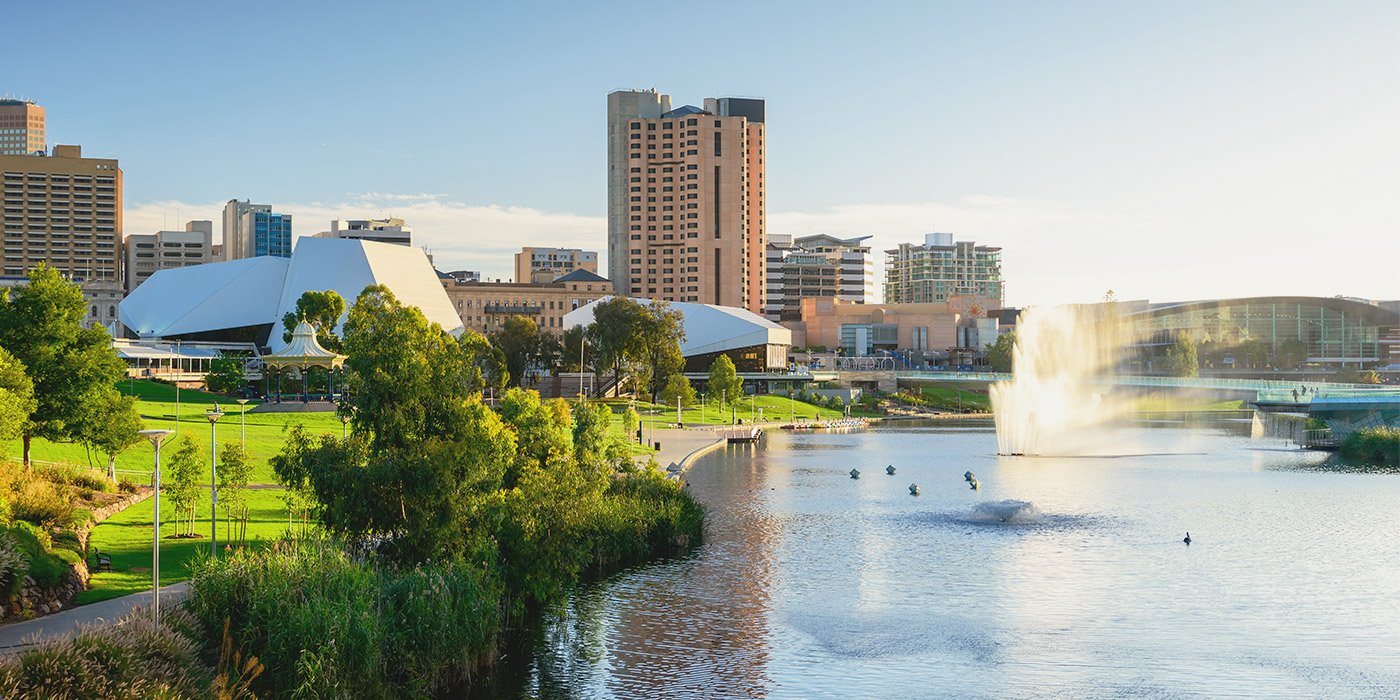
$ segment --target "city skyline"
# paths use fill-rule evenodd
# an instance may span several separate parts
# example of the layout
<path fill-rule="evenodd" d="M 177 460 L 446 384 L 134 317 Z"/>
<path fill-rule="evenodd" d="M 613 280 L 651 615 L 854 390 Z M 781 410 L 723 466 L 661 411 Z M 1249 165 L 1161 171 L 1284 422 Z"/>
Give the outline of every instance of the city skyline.
<path fill-rule="evenodd" d="M 1400 52 L 1393 36 L 1400 9 L 1382 1 L 1332 5 L 1236 2 L 1218 6 L 1134 7 L 1085 2 L 1053 7 L 928 5 L 744 7 L 762 43 L 757 50 L 680 63 L 642 62 L 612 48 L 611 13 L 562 4 L 550 11 L 548 23 L 512 8 L 402 10 L 386 35 L 397 51 L 329 51 L 317 44 L 379 21 L 366 5 L 338 5 L 336 14 L 305 7 L 248 6 L 260 32 L 214 43 L 217 50 L 182 52 L 169 40 L 221 22 L 214 8 L 89 6 L 63 20 L 62 59 L 39 49 L 55 41 L 38 33 L 17 37 L 2 91 L 33 100 L 47 111 L 47 143 L 81 145 L 88 157 L 121 159 L 126 185 L 125 235 L 176 229 L 189 219 L 215 219 L 229 198 L 251 199 L 293 216 L 295 236 L 315 234 L 334 218 L 403 217 L 444 269 L 481 269 L 485 277 L 511 277 L 512 256 L 523 245 L 607 250 L 605 98 L 612 89 L 657 87 L 682 106 L 710 96 L 755 96 L 766 100 L 771 124 L 767 231 L 776 234 L 869 236 L 879 284 L 885 250 L 937 231 L 1002 247 L 1008 305 L 1093 301 L 1112 288 L 1120 298 L 1178 299 L 1285 294 L 1400 298 L 1392 269 L 1400 254 L 1394 199 L 1400 183 Z M 722 20 L 656 7 L 637 27 L 663 28 L 680 45 L 714 35 Z M 59 26 L 57 9 L 23 5 L 13 10 L 17 26 Z M 122 64 L 127 79 L 97 85 L 81 67 L 98 57 Z M 233 89 L 251 91 L 258 99 L 231 100 Z"/>

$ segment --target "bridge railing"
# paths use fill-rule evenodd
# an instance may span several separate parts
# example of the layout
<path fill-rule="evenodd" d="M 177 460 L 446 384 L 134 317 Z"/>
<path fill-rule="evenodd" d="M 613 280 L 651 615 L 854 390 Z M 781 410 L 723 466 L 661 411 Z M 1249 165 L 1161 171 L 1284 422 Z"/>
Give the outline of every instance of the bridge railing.
<path fill-rule="evenodd" d="M 1291 391 L 1303 385 L 1296 381 L 1258 380 L 1222 378 L 1201 378 L 1119 375 L 1086 377 L 1085 382 L 1144 387 L 1234 389 L 1253 391 L 1276 391 L 1291 396 Z M 1008 373 L 942 371 L 896 371 L 898 378 L 999 382 L 1013 380 L 1015 375 Z M 1366 396 L 1381 393 L 1396 393 L 1398 388 L 1379 385 L 1333 383 L 1326 382 L 1306 382 L 1311 397 L 1316 390 L 1325 396 Z"/>

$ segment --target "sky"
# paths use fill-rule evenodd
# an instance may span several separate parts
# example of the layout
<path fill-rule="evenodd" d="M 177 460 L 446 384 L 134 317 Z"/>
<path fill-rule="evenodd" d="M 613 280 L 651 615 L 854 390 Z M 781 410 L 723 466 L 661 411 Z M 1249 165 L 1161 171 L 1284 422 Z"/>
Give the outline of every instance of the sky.
<path fill-rule="evenodd" d="M 474 269 L 493 279 L 512 276 L 511 254 L 525 244 L 606 250 L 606 93 L 655 87 L 681 106 L 721 95 L 765 98 L 769 233 L 870 236 L 878 270 L 885 250 L 935 231 L 1002 248 L 1008 306 L 1095 301 L 1112 289 L 1118 298 L 1163 301 L 1279 294 L 1400 299 L 1400 4 L 1393 0 L 1112 2 L 596 2 L 253 2 L 14 3 L 4 12 L 8 24 L 0 59 L 0 93 L 31 99 L 47 109 L 49 144 L 81 144 L 85 156 L 118 158 L 124 174 L 125 234 L 180 228 L 187 219 L 215 220 L 227 199 L 249 199 L 293 216 L 296 236 L 327 230 L 331 219 L 403 216 L 442 270 Z"/>

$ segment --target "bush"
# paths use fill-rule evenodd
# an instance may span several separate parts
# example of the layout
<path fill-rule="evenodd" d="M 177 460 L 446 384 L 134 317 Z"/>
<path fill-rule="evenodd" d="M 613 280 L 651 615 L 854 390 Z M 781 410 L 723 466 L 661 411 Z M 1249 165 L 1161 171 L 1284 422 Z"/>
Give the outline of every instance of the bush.
<path fill-rule="evenodd" d="M 131 494 L 137 492 L 137 485 L 129 479 L 124 476 L 118 484 L 118 490 L 122 493 Z"/>
<path fill-rule="evenodd" d="M 13 517 L 8 498 L 2 493 L 0 493 L 0 527 L 9 526 L 13 521 Z"/>
<path fill-rule="evenodd" d="M 77 533 L 72 530 L 62 530 L 57 534 L 52 536 L 52 548 L 55 550 L 66 550 L 74 552 L 81 555 L 85 553 Z"/>
<path fill-rule="evenodd" d="M 153 629 L 146 610 L 139 608 L 115 625 L 87 625 L 67 639 L 43 643 L 0 660 L 0 697 L 105 698 L 165 698 L 206 696 L 213 673 L 199 658 L 199 631 L 192 617 L 178 609 L 162 611 L 160 627 Z"/>
<path fill-rule="evenodd" d="M 28 574 L 30 556 L 22 547 L 18 536 L 10 532 L 0 533 L 0 590 L 13 592 L 18 590 L 23 579 Z"/>
<path fill-rule="evenodd" d="M 19 536 L 23 544 L 32 552 L 48 552 L 53 546 L 51 537 L 46 530 L 26 521 L 21 520 L 14 523 L 10 530 Z"/>
<path fill-rule="evenodd" d="M 87 489 L 89 492 L 94 491 L 110 493 L 116 491 L 116 485 L 110 480 L 103 476 L 92 473 L 84 473 L 80 472 L 69 476 L 68 481 L 72 485 L 81 489 Z"/>
<path fill-rule="evenodd" d="M 1400 466 L 1400 428 L 1383 427 L 1356 431 L 1348 436 L 1342 443 L 1340 450 L 1344 456 L 1382 466 Z"/>
<path fill-rule="evenodd" d="M 26 483 L 12 505 L 13 519 L 25 521 L 49 527 L 68 523 L 72 516 L 73 507 L 62 490 L 67 490 L 63 485 L 41 480 L 33 480 Z"/>

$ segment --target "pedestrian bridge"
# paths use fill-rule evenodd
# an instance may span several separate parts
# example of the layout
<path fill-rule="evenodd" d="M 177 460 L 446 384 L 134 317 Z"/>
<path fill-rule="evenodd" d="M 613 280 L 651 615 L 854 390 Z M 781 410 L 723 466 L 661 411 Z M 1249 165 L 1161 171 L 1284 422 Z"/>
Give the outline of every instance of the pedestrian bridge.
<path fill-rule="evenodd" d="M 1281 399 L 1285 396 L 1293 398 L 1291 392 L 1306 385 L 1308 398 L 1315 396 L 1333 397 L 1354 396 L 1390 396 L 1400 401 L 1400 387 L 1379 385 L 1244 379 L 1201 377 L 1173 377 L 1126 375 L 1104 375 L 1085 378 L 1086 382 L 1108 386 L 1208 390 L 1246 392 Z M 883 384 L 892 380 L 902 384 L 933 382 L 987 383 L 1011 381 L 1015 375 L 1008 373 L 879 369 L 839 369 L 835 370 L 813 370 L 810 377 L 817 381 L 833 381 L 845 384 L 853 382 L 879 382 Z"/>

